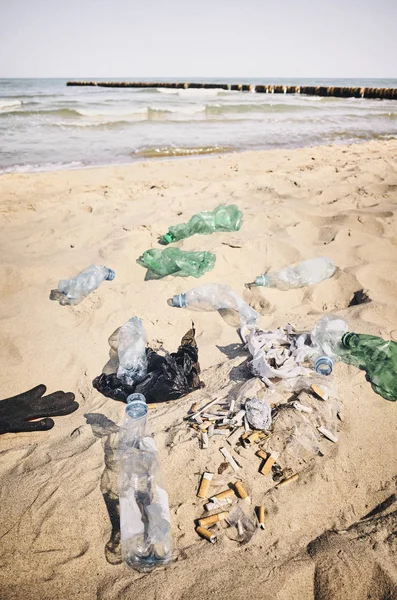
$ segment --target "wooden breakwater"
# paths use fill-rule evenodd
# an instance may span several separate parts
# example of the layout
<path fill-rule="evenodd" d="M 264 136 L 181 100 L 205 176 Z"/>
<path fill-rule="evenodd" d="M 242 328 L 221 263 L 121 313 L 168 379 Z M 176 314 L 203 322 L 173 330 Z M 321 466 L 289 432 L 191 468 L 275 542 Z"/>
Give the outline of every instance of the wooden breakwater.
<path fill-rule="evenodd" d="M 153 82 L 117 82 L 89 81 L 68 81 L 66 86 L 91 86 L 115 88 L 158 88 L 181 89 L 218 89 L 247 92 L 260 93 L 293 94 L 301 94 L 315 96 L 322 96 L 346 98 L 352 97 L 361 98 L 397 99 L 397 88 L 338 87 L 316 86 L 296 86 L 274 85 L 233 84 L 219 83 L 207 83 Z"/>

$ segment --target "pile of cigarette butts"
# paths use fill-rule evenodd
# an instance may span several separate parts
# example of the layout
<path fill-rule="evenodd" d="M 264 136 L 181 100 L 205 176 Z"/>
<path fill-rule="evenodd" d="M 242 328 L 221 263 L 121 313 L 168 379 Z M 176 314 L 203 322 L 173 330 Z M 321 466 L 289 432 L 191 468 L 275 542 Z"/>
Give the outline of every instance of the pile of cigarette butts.
<path fill-rule="evenodd" d="M 298 414 L 312 417 L 312 408 L 299 402 L 297 395 L 291 398 L 289 403 L 268 405 L 265 401 L 254 398 L 246 393 L 240 393 L 236 397 L 220 399 L 216 398 L 199 409 L 198 403 L 193 404 L 186 417 L 189 426 L 197 432 L 201 449 L 210 449 L 216 436 L 221 443 L 218 449 L 222 456 L 221 463 L 218 469 L 219 476 L 230 467 L 233 472 L 233 480 L 227 484 L 223 481 L 225 489 L 219 492 L 219 482 L 214 479 L 215 473 L 202 472 L 197 497 L 204 500 L 204 515 L 197 520 L 196 531 L 198 535 L 212 543 L 217 541 L 216 531 L 221 524 L 236 527 L 238 535 L 237 539 L 241 544 L 250 540 L 256 529 L 265 529 L 265 509 L 262 504 L 250 509 L 252 502 L 249 491 L 250 487 L 241 475 L 242 465 L 239 457 L 244 449 L 253 448 L 258 459 L 258 472 L 265 477 L 271 475 L 276 487 L 282 487 L 299 479 L 299 473 L 287 468 L 281 468 L 278 462 L 280 453 L 273 450 L 266 450 L 263 446 L 269 446 L 273 432 L 272 421 L 276 421 L 279 413 L 284 413 L 287 407 Z M 312 384 L 308 390 L 313 398 L 325 402 L 328 397 L 326 391 L 317 384 Z M 335 435 L 323 426 L 317 426 L 318 433 L 334 443 L 338 441 Z M 253 520 L 246 514 L 249 509 L 252 513 Z"/>

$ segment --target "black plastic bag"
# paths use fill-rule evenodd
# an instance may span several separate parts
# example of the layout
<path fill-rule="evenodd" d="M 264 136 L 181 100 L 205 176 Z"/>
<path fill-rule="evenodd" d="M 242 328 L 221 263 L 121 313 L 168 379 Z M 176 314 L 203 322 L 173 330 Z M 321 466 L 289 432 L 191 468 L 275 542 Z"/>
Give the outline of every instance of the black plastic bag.
<path fill-rule="evenodd" d="M 93 386 L 106 397 L 125 402 L 128 396 L 135 392 L 142 393 L 148 403 L 162 402 L 179 398 L 203 386 L 199 378 L 200 370 L 198 359 L 198 350 L 195 338 L 195 330 L 193 326 L 183 337 L 177 352 L 163 356 L 147 347 L 148 372 L 144 380 L 135 385 L 130 386 L 125 384 L 117 377 L 116 373 L 108 375 L 103 373 L 93 380 Z"/>

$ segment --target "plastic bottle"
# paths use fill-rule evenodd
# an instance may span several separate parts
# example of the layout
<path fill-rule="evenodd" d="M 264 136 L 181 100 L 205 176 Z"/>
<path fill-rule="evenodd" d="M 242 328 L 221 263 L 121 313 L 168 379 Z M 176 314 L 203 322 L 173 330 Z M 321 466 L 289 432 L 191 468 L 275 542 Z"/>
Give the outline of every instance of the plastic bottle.
<path fill-rule="evenodd" d="M 254 327 L 260 315 L 250 306 L 244 301 L 228 286 L 219 284 L 206 284 L 191 290 L 185 293 L 177 295 L 168 300 L 168 305 L 176 307 L 186 307 L 193 310 L 202 311 L 207 311 L 232 310 L 238 312 L 240 323 L 240 327 Z"/>
<path fill-rule="evenodd" d="M 280 290 L 286 290 L 294 288 L 299 288 L 318 283 L 332 276 L 335 272 L 336 268 L 332 260 L 327 257 L 319 257 L 297 264 L 299 265 L 286 267 L 278 271 L 261 275 L 256 278 L 254 283 L 247 284 L 247 287 L 260 286 L 276 288 Z"/>
<path fill-rule="evenodd" d="M 120 328 L 118 336 L 118 351 L 119 365 L 117 373 L 117 377 L 124 383 L 128 385 L 133 385 L 143 380 L 147 373 L 146 342 L 147 344 L 146 333 L 141 320 L 139 317 L 133 317 Z"/>
<path fill-rule="evenodd" d="M 210 234 L 217 231 L 229 232 L 239 230 L 242 224 L 243 215 L 236 205 L 228 205 L 220 204 L 211 212 L 207 211 L 201 212 L 191 217 L 188 222 L 169 227 L 169 231 L 158 241 L 165 245 L 189 237 L 195 234 Z"/>
<path fill-rule="evenodd" d="M 334 362 L 339 360 L 341 348 L 341 341 L 348 328 L 346 322 L 342 319 L 333 315 L 325 315 L 315 326 L 311 332 L 311 358 L 314 364 L 314 368 L 320 375 L 329 375 L 333 369 Z"/>
<path fill-rule="evenodd" d="M 80 302 L 93 291 L 98 288 L 102 281 L 109 281 L 113 280 L 115 276 L 115 272 L 111 269 L 105 266 L 91 265 L 73 278 L 69 280 L 60 280 L 57 289 L 51 291 L 50 299 L 59 301 L 60 305 L 76 305 Z"/>
<path fill-rule="evenodd" d="M 128 565 L 141 572 L 148 572 L 171 561 L 172 557 L 172 539 L 168 495 L 164 485 L 163 478 L 154 441 L 150 435 L 147 419 L 147 405 L 143 394 L 133 394 L 128 397 L 124 420 L 119 432 L 118 456 L 121 462 L 121 468 L 119 482 L 120 510 L 120 524 L 122 559 Z"/>
<path fill-rule="evenodd" d="M 213 253 L 205 251 L 193 252 L 186 252 L 174 247 L 170 247 L 163 250 L 157 248 L 145 251 L 141 257 L 137 261 L 138 264 L 148 269 L 146 279 L 158 279 L 171 274 L 175 276 L 193 276 L 197 278 L 202 276 L 206 272 L 211 270 L 215 266 L 216 257 Z"/>
<path fill-rule="evenodd" d="M 373 390 L 387 400 L 393 401 L 397 401 L 397 343 L 393 341 L 386 341 L 379 337 L 370 335 L 349 332 L 342 337 L 340 355 L 341 359 L 346 362 L 366 371 L 367 377 L 371 383 Z"/>

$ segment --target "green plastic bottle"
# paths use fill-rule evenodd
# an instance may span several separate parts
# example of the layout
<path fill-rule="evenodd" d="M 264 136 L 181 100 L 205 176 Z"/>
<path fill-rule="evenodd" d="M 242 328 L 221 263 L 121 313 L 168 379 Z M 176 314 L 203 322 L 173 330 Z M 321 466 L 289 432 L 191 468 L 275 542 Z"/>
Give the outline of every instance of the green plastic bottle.
<path fill-rule="evenodd" d="M 366 371 L 368 379 L 371 383 L 373 390 L 387 400 L 393 401 L 397 401 L 397 343 L 393 341 L 386 341 L 379 337 L 370 335 L 347 332 L 342 338 L 342 347 L 340 353 L 340 357 L 343 361 Z"/>
<path fill-rule="evenodd" d="M 180 276 L 183 277 L 192 276 L 197 278 L 202 276 L 206 272 L 212 270 L 215 264 L 216 257 L 213 253 L 205 251 L 193 252 L 187 252 L 183 251 L 178 248 L 168 248 L 161 250 L 157 248 L 145 251 L 141 257 L 137 261 L 138 264 L 148 269 L 146 279 L 159 279 L 168 275 Z"/>
<path fill-rule="evenodd" d="M 169 231 L 159 239 L 160 243 L 164 245 L 187 238 L 195 234 L 204 234 L 208 235 L 217 232 L 223 232 L 238 231 L 241 227 L 243 219 L 243 214 L 236 205 L 228 205 L 220 204 L 211 212 L 207 211 L 201 212 L 191 217 L 188 222 L 169 227 Z"/>

